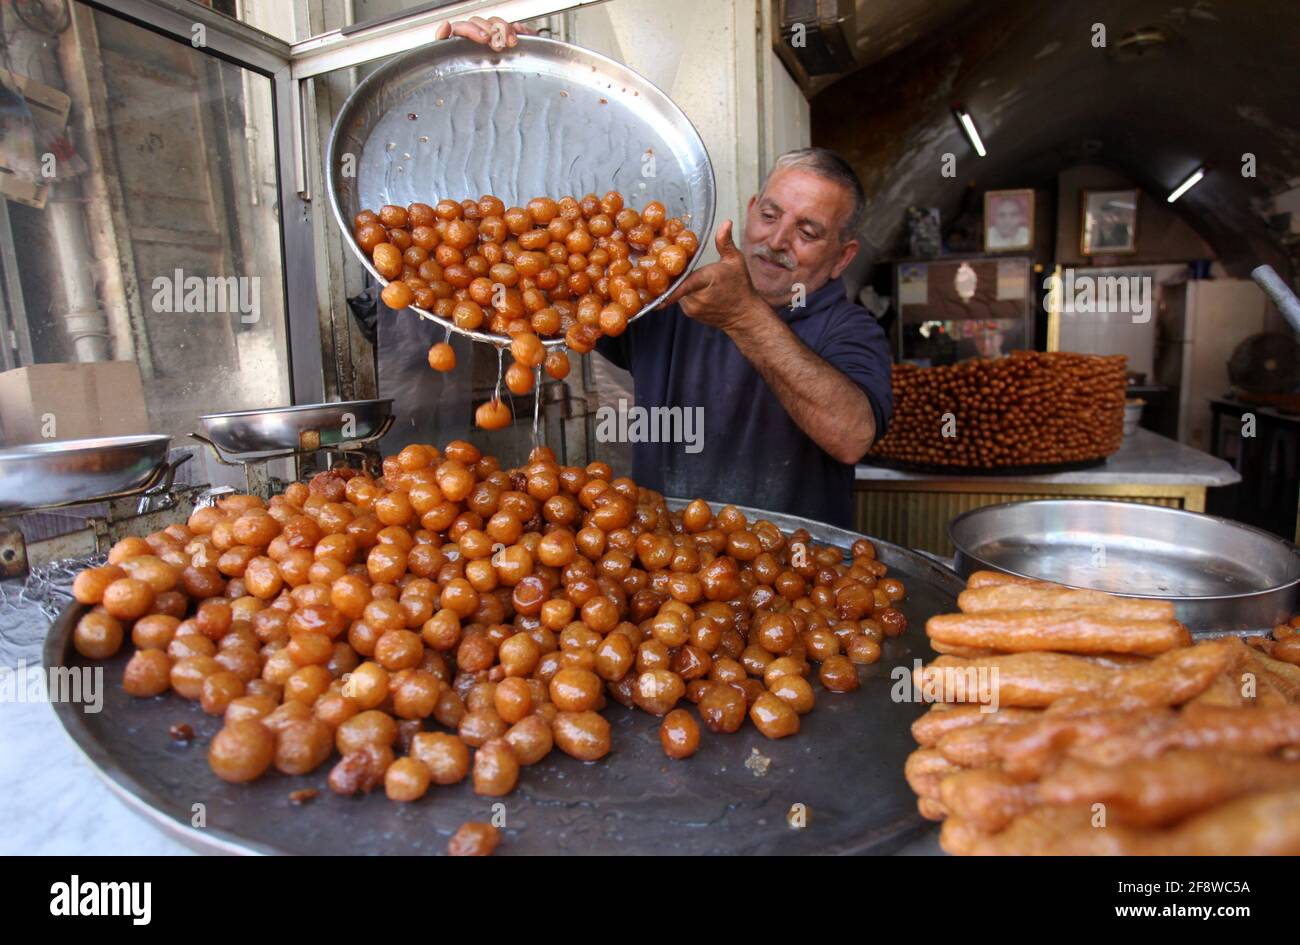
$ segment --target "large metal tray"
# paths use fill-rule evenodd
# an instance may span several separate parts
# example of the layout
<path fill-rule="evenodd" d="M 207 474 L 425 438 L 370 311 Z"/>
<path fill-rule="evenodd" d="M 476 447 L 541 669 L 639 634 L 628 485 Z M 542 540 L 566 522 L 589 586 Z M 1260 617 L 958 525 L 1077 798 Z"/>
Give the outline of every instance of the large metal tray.
<path fill-rule="evenodd" d="M 687 117 L 665 93 L 626 66 L 584 48 L 541 37 L 520 36 L 518 46 L 499 52 L 460 37 L 433 43 L 388 61 L 355 87 L 334 121 L 325 160 L 330 204 L 348 245 L 380 284 L 387 284 L 352 238 L 352 219 L 363 209 L 495 194 L 511 207 L 538 196 L 582 195 L 617 190 L 638 209 L 653 198 L 663 203 L 671 217 L 686 214 L 703 247 L 713 224 L 717 192 L 712 166 L 702 139 Z M 490 333 L 462 331 L 429 312 L 412 306 L 414 311 L 473 338 L 502 346 L 510 339 Z M 699 262 L 703 248 L 663 295 L 651 301 L 634 318 L 657 306 Z M 653 177 L 644 174 L 646 156 L 653 156 Z M 564 343 L 558 338 L 546 341 L 552 347 Z"/>
<path fill-rule="evenodd" d="M 931 657 L 922 626 L 930 615 L 953 610 L 962 582 L 950 571 L 913 552 L 877 540 L 878 557 L 907 584 L 908 631 L 886 644 L 880 663 L 860 668 L 861 689 L 849 694 L 828 693 L 814 681 L 818 702 L 796 737 L 771 742 L 749 724 L 733 735 L 715 736 L 704 730 L 700 752 L 686 761 L 672 761 L 663 754 L 658 738 L 659 719 L 614 704 L 604 711 L 613 729 L 613 752 L 600 762 L 585 764 L 554 750 L 543 763 L 524 769 L 517 790 L 505 798 L 479 798 L 468 783 L 434 789 L 413 805 L 389 802 L 381 789 L 363 798 L 339 798 L 325 787 L 329 764 L 306 777 L 287 778 L 273 773 L 249 785 L 220 782 L 208 769 L 205 748 L 221 722 L 174 694 L 142 701 L 127 696 L 119 684 L 130 646 L 105 665 L 104 711 L 92 715 L 65 701 L 53 707 L 69 734 L 106 782 L 128 805 L 186 843 L 208 852 L 319 854 L 424 854 L 444 852 L 450 835 L 466 820 L 490 820 L 497 802 L 505 806 L 503 854 L 704 854 L 891 853 L 932 827 L 920 817 L 902 774 L 904 759 L 915 747 L 908 728 L 925 706 L 890 698 L 898 666 L 910 677 L 912 661 Z M 46 640 L 46 666 L 85 666 L 69 642 L 81 606 L 64 611 Z M 847 548 L 859 535 L 789 516 L 747 510 L 752 520 L 762 516 L 788 531 L 805 526 L 817 541 Z M 199 736 L 186 748 L 167 737 L 170 724 L 188 722 Z M 308 787 L 320 789 L 320 796 L 301 808 L 290 803 L 289 792 Z M 794 804 L 805 804 L 807 827 L 791 829 L 786 817 Z M 761 777 L 745 764 L 755 750 L 771 764 Z M 196 803 L 204 805 L 207 827 L 191 828 Z"/>
<path fill-rule="evenodd" d="M 391 414 L 393 399 L 388 398 L 239 411 L 201 416 L 199 420 L 208 439 L 222 451 L 237 455 L 286 450 L 314 449 L 367 439 L 376 434 Z"/>
<path fill-rule="evenodd" d="M 1300 575 L 1300 549 L 1264 531 L 1226 519 L 1164 507 L 1114 501 L 1069 499 L 1016 502 L 972 510 L 952 519 L 948 534 L 956 549 L 955 568 L 963 577 L 982 567 L 1128 597 L 1172 600 L 1176 616 L 1193 631 L 1241 631 L 1270 629 L 1295 613 Z"/>
<path fill-rule="evenodd" d="M 89 502 L 139 491 L 160 477 L 166 460 L 170 437 L 166 435 L 133 435 L 38 443 L 0 449 L 0 514 Z"/>

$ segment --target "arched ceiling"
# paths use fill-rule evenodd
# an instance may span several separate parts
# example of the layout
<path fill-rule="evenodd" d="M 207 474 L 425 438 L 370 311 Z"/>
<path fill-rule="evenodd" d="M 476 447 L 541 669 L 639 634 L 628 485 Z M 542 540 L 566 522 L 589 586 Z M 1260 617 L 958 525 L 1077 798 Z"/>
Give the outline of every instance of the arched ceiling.
<path fill-rule="evenodd" d="M 1263 212 L 1273 196 L 1300 184 L 1300 95 L 1295 52 L 1300 43 L 1300 3 L 1295 0 L 1196 0 L 1184 3 L 1135 0 L 904 0 L 859 3 L 859 69 L 821 91 L 813 98 L 813 141 L 839 150 L 859 171 L 872 203 L 861 259 L 885 256 L 892 250 L 907 206 L 938 206 L 951 214 L 967 187 L 1051 186 L 1059 169 L 1080 163 L 1105 164 L 1125 174 L 1152 195 L 1163 196 L 1203 162 L 1213 167 L 1207 178 L 1173 207 L 1211 245 L 1230 272 L 1241 275 L 1260 261 L 1290 268 L 1289 244 L 1268 229 Z M 950 113 L 956 103 L 971 111 L 989 152 L 977 158 Z M 1157 29 L 1165 41 L 1135 53 L 1120 44 L 1126 33 Z M 945 151 L 957 155 L 957 177 L 943 178 L 939 166 Z M 1256 178 L 1242 177 L 1243 153 L 1256 155 Z M 1106 48 L 1094 47 L 1095 23 L 1105 27 Z"/>

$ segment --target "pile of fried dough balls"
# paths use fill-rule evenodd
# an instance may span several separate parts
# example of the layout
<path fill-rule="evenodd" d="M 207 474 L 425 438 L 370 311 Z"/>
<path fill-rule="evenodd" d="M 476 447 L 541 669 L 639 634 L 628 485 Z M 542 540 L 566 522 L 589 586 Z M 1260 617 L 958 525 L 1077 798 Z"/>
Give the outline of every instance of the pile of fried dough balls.
<path fill-rule="evenodd" d="M 492 334 L 509 343 L 513 360 L 503 378 L 513 394 L 527 395 L 534 387 L 534 372 L 543 368 L 550 377 L 562 380 L 571 370 L 566 353 L 556 346 L 548 352 L 542 338 L 561 338 L 574 353 L 588 353 L 601 337 L 622 335 L 631 319 L 685 271 L 700 244 L 683 217 L 670 217 L 662 202 L 651 200 L 639 211 L 625 206 L 622 194 L 612 190 L 601 197 L 539 197 L 509 208 L 496 196 L 382 207 L 357 213 L 353 221 L 353 239 L 387 283 L 380 297 L 394 311 L 413 306 L 463 330 Z M 496 396 L 476 409 L 476 424 L 483 429 L 500 429 L 514 420 L 509 408 Z M 447 341 L 432 345 L 427 360 L 432 369 L 445 373 L 456 368 L 455 352 Z"/>
<path fill-rule="evenodd" d="M 883 640 L 904 632 L 903 583 L 888 575 L 869 540 L 855 542 L 848 562 L 840 548 L 814 546 L 806 532 L 784 533 L 774 524 L 696 499 L 680 511 L 603 463 L 561 467 L 547 447 L 536 448 L 523 468 L 505 470 L 469 442 L 410 446 L 384 460 L 380 478 L 338 467 L 269 499 L 236 494 L 193 512 L 187 523 L 114 544 L 106 565 L 85 570 L 74 580 L 74 597 L 89 608 L 75 627 L 74 647 L 89 660 L 114 657 L 129 635 L 135 650 L 124 670 L 124 689 L 142 699 L 173 691 L 225 720 L 209 747 L 210 768 L 226 782 L 251 782 L 271 769 L 304 776 L 338 756 L 327 779 L 330 789 L 349 796 L 381 785 L 395 801 L 416 801 L 432 787 L 469 779 L 480 796 L 501 797 L 514 789 L 523 770 L 556 748 L 584 762 L 597 761 L 611 750 L 610 724 L 600 713 L 610 699 L 662 718 L 660 740 L 669 758 L 686 759 L 700 748 L 702 732 L 735 733 L 748 719 L 770 739 L 794 735 L 818 698 L 814 683 L 834 694 L 858 688 L 857 665 L 878 661 Z"/>

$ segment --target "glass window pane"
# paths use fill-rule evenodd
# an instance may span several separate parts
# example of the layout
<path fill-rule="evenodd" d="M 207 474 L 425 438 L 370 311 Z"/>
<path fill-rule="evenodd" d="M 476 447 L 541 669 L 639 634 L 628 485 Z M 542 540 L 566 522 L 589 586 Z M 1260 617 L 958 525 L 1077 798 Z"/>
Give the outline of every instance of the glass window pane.
<path fill-rule="evenodd" d="M 85 380 L 85 390 L 73 397 L 64 383 L 52 432 L 8 431 L 7 443 L 138 431 L 187 435 L 201 413 L 287 404 L 290 394 L 270 79 L 75 1 L 65 24 L 33 24 L 7 19 L 7 86 L 20 88 L 31 120 L 11 121 L 0 152 L 0 187 L 7 198 L 8 232 L 0 215 L 0 238 L 13 248 L 0 310 L 13 343 L 4 366 L 72 364 L 60 377 Z M 130 381 L 91 362 L 132 362 L 139 370 L 145 419 L 137 419 L 140 400 Z M 38 417 L 54 395 L 49 380 L 34 379 L 31 407 Z"/>

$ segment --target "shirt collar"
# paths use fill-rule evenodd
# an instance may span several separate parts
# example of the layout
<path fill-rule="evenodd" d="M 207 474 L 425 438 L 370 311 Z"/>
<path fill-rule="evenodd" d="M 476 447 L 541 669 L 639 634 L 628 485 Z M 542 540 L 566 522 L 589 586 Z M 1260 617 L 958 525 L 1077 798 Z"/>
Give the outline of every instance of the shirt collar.
<path fill-rule="evenodd" d="M 778 316 L 787 323 L 800 320 L 821 312 L 836 302 L 846 297 L 842 279 L 838 277 L 829 281 L 823 286 L 807 296 L 804 305 L 796 309 L 789 306 L 784 306 L 777 310 Z"/>

